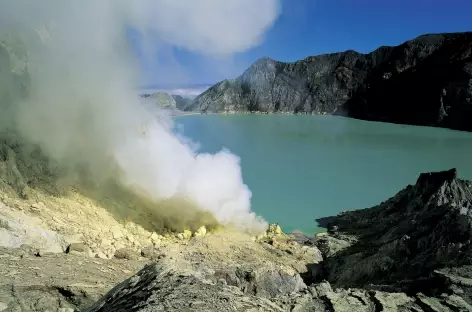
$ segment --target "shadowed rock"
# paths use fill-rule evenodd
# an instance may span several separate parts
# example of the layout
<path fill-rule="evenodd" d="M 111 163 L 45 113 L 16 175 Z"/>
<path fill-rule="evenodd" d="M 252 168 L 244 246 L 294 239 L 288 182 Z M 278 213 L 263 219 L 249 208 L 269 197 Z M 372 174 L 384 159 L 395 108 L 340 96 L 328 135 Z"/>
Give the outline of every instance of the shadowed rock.
<path fill-rule="evenodd" d="M 385 202 L 372 208 L 343 213 L 335 217 L 321 218 L 317 220 L 321 226 L 327 227 L 332 238 L 343 242 L 343 250 L 327 255 L 323 265 L 328 280 L 338 286 L 370 287 L 372 285 L 383 285 L 384 288 L 414 292 L 420 291 L 432 294 L 444 290 L 435 270 L 472 264 L 472 250 L 471 246 L 472 232 L 472 182 L 458 179 L 456 169 L 446 171 L 421 174 L 415 185 L 410 185 Z M 316 239 L 322 251 L 326 254 L 333 248 L 326 248 L 326 236 Z"/>
<path fill-rule="evenodd" d="M 191 269 L 169 261 L 162 261 L 148 265 L 134 276 L 119 284 L 104 297 L 84 312 L 109 312 L 164 311 L 248 311 L 252 309 L 259 311 L 284 311 L 275 304 L 264 298 L 245 294 L 237 287 L 228 285 L 224 280 L 215 282 L 200 272 L 196 272 Z"/>

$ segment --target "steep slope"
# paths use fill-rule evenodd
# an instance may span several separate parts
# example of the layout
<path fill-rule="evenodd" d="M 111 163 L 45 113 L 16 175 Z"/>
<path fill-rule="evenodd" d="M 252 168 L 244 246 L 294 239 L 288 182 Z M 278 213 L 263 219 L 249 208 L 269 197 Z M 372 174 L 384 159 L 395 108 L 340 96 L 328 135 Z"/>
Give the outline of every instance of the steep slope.
<path fill-rule="evenodd" d="M 332 113 L 349 98 L 351 92 L 357 88 L 364 79 L 366 74 L 364 67 L 371 67 L 370 60 L 366 60 L 366 56 L 353 51 L 323 55 L 312 57 L 293 63 L 285 63 L 276 61 L 269 58 L 262 58 L 255 63 L 238 78 L 221 82 L 209 89 L 194 100 L 193 108 L 206 112 L 237 111 L 286 112 L 301 112 Z"/>
<path fill-rule="evenodd" d="M 393 49 L 390 58 L 369 72 L 362 86 L 346 104 L 345 108 L 349 116 L 362 119 L 400 123 L 446 127 L 455 129 L 472 131 L 470 120 L 472 116 L 472 33 L 453 34 L 426 35 L 405 43 Z"/>
<path fill-rule="evenodd" d="M 411 292 L 431 291 L 435 282 L 434 275 L 435 269 L 454 268 L 472 265 L 472 182 L 457 178 L 456 169 L 446 171 L 421 174 L 415 185 L 409 185 L 392 198 L 373 208 L 346 212 L 334 217 L 322 218 L 317 220 L 321 226 L 327 227 L 332 236 L 318 238 L 318 245 L 325 254 L 324 270 L 329 281 L 343 287 L 351 286 L 364 287 L 371 285 L 381 285 L 388 286 L 392 289 Z M 343 249 L 327 255 L 328 245 L 335 245 L 342 241 L 346 242 Z"/>
<path fill-rule="evenodd" d="M 292 63 L 279 62 L 266 57 L 257 61 L 240 76 L 235 79 L 220 82 L 196 98 L 187 109 L 205 112 L 220 112 L 243 111 L 311 113 L 322 114 L 338 114 L 363 119 L 412 124 L 438 126 L 472 131 L 472 126 L 466 123 L 472 113 L 471 105 L 472 97 L 472 32 L 446 34 L 424 35 L 394 47 L 381 47 L 367 55 L 351 51 L 309 57 L 303 60 Z"/>

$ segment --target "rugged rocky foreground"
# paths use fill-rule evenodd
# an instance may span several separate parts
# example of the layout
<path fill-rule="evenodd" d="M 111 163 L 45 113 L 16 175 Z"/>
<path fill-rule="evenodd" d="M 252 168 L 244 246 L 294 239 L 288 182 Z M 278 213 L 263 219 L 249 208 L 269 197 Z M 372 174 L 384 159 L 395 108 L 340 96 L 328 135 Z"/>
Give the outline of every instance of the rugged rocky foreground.
<path fill-rule="evenodd" d="M 217 311 L 416 311 L 472 311 L 472 259 L 471 255 L 472 213 L 472 182 L 459 179 L 453 169 L 448 171 L 421 174 L 415 185 L 410 185 L 393 197 L 377 206 L 368 209 L 345 212 L 337 216 L 319 219 L 319 223 L 327 227 L 329 232 L 310 237 L 300 234 L 283 234 L 276 225 L 271 226 L 266 235 L 256 238 L 228 231 L 183 238 L 167 243 L 158 243 L 143 247 L 140 254 L 116 254 L 114 259 L 91 258 L 81 249 L 73 246 L 68 248 L 67 253 L 42 253 L 26 246 L 16 249 L 1 249 L 0 266 L 3 278 L 0 282 L 0 311 Z M 119 279 L 126 279 L 106 293 Z"/>
<path fill-rule="evenodd" d="M 279 62 L 266 57 L 257 61 L 238 78 L 220 82 L 196 98 L 186 109 L 207 112 L 280 112 L 330 114 L 339 114 L 361 119 L 399 123 L 445 127 L 471 131 L 472 127 L 468 121 L 472 116 L 472 33 L 460 33 L 424 35 L 394 47 L 381 47 L 367 55 L 351 51 L 314 56 L 292 63 Z"/>
<path fill-rule="evenodd" d="M 344 240 L 345 234 L 356 238 L 351 247 L 335 253 L 324 266 L 326 278 L 336 285 L 364 287 L 371 283 L 403 291 L 430 291 L 434 269 L 446 267 L 459 267 L 472 264 L 471 236 L 472 232 L 472 182 L 457 179 L 455 170 L 422 174 L 415 185 L 409 186 L 387 201 L 374 208 L 345 213 L 336 217 L 325 218 L 318 220 L 321 225 L 327 227 L 334 234 L 326 239 L 327 244 L 335 241 L 330 238 Z M 355 264 L 356 270 L 350 270 Z"/>
<path fill-rule="evenodd" d="M 389 200 L 373 208 L 343 213 L 338 216 L 320 219 L 320 223 L 328 227 L 330 233 L 311 238 L 300 235 L 282 236 L 272 232 L 261 240 L 261 247 L 281 252 L 281 256 L 295 255 L 302 245 L 312 245 L 318 247 L 311 250 L 313 262 L 307 264 L 307 270 L 298 270 L 299 274 L 291 275 L 274 268 L 269 258 L 262 263 L 255 264 L 251 256 L 245 257 L 234 267 L 228 264 L 215 268 L 216 263 L 177 258 L 150 264 L 131 278 L 118 285 L 105 296 L 86 311 L 472 311 L 472 259 L 471 255 L 472 213 L 472 182 L 458 179 L 456 169 L 448 171 L 422 174 L 415 185 L 410 185 Z M 240 265 L 250 266 L 241 271 Z M 317 253 L 321 249 L 322 261 Z"/>

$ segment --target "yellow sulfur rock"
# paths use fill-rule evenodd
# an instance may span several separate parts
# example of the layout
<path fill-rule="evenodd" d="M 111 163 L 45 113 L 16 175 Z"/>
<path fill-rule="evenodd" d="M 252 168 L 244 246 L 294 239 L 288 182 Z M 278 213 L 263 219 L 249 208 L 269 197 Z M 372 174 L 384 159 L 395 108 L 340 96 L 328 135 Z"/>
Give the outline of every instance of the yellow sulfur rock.
<path fill-rule="evenodd" d="M 183 233 L 182 232 L 184 238 L 186 239 L 190 239 L 192 236 L 192 232 L 189 230 L 184 230 Z"/>
<path fill-rule="evenodd" d="M 195 237 L 201 237 L 206 235 L 207 231 L 206 227 L 205 226 L 201 226 L 194 234 Z"/>
<path fill-rule="evenodd" d="M 270 224 L 268 229 L 267 231 L 267 235 L 281 235 L 282 233 L 282 232 L 281 228 L 279 224 Z"/>

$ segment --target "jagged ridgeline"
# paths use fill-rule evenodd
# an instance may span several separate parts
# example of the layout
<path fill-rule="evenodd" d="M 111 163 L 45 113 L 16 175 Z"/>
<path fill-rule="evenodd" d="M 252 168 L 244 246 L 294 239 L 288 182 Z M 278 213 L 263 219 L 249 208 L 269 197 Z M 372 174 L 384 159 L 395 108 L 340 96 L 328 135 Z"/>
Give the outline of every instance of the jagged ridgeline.
<path fill-rule="evenodd" d="M 239 112 L 323 114 L 341 115 L 366 120 L 441 127 L 471 131 L 472 99 L 472 32 L 423 35 L 396 46 L 382 46 L 370 53 L 364 54 L 351 50 L 308 57 L 295 62 L 282 62 L 266 57 L 259 59 L 237 78 L 221 81 L 201 94 L 184 109 L 210 113 Z"/>
<path fill-rule="evenodd" d="M 12 197 L 20 197 L 24 199 L 44 198 L 44 196 L 65 197 L 75 192 L 84 195 L 113 213 L 118 220 L 135 222 L 151 232 L 181 231 L 187 229 L 194 231 L 203 225 L 211 229 L 217 227 L 217 222 L 211 214 L 200 210 L 196 205 L 186 198 L 175 198 L 157 203 L 141 192 L 119 184 L 118 179 L 120 172 L 111 164 L 106 177 L 96 176 L 88 167 L 75 164 L 72 166 L 64 162 L 59 163 L 49 158 L 42 152 L 40 147 L 26 140 L 21 134 L 15 122 L 18 106 L 27 105 L 32 83 L 28 71 L 28 53 L 19 39 L 8 33 L 2 32 L 0 38 L 0 191 Z"/>

